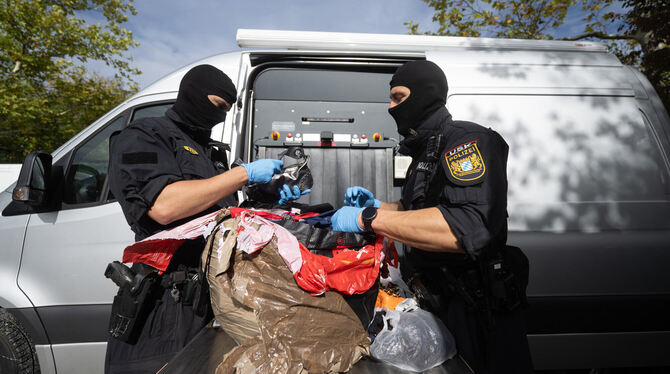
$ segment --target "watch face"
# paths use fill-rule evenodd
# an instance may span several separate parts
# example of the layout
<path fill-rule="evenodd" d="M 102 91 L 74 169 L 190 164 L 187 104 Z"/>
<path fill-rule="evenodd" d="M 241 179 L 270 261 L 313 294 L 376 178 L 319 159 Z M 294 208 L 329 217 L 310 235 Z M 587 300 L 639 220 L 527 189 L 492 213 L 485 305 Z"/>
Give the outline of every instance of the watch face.
<path fill-rule="evenodd" d="M 371 221 L 376 217 L 377 213 L 377 209 L 373 207 L 366 207 L 361 213 L 361 218 L 366 221 Z"/>
<path fill-rule="evenodd" d="M 373 230 L 371 225 L 373 220 L 376 218 L 377 214 L 377 208 L 371 207 L 367 207 L 362 210 L 361 215 L 362 220 L 364 225 L 365 231 L 372 232 Z"/>

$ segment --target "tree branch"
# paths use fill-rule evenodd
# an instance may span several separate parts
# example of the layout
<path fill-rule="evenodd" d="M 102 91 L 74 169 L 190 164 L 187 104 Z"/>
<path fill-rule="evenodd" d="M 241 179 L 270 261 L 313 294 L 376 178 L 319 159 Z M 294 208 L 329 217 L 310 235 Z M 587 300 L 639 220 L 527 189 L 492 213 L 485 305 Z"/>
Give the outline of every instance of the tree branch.
<path fill-rule="evenodd" d="M 621 39 L 630 40 L 634 40 L 641 44 L 642 44 L 640 37 L 636 35 L 622 34 L 608 34 L 601 32 L 590 32 L 586 33 L 573 37 L 568 37 L 559 39 L 559 40 L 572 41 L 580 40 L 586 38 L 591 37 L 595 37 L 600 39 L 615 40 L 623 40 Z"/>

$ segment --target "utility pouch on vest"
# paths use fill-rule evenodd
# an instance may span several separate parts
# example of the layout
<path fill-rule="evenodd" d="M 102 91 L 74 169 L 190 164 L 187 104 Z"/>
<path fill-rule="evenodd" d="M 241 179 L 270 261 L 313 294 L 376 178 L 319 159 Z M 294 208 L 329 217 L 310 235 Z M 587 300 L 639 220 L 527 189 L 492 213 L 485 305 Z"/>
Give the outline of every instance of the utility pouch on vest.
<path fill-rule="evenodd" d="M 147 317 L 153 306 L 156 291 L 161 289 L 157 287 L 158 280 L 157 273 L 152 271 L 145 274 L 141 273 L 137 274 L 124 265 L 115 262 L 108 265 L 105 276 L 114 280 L 120 287 L 118 292 L 113 301 L 108 330 L 111 336 L 126 343 L 132 344 L 136 343 Z M 132 278 L 126 277 L 122 278 L 120 284 L 116 282 L 118 273 L 126 275 L 132 275 Z"/>
<path fill-rule="evenodd" d="M 194 282 L 192 282 L 194 290 L 193 291 L 193 309 L 195 314 L 199 316 L 205 316 L 209 312 L 210 308 L 210 296 L 209 285 L 206 278 L 205 274 L 202 270 L 202 265 L 197 270 L 197 271 L 194 275 Z"/>
<path fill-rule="evenodd" d="M 202 317 L 208 313 L 210 303 L 209 298 L 209 287 L 201 267 L 193 268 L 180 264 L 175 271 L 164 273 L 161 277 L 161 286 L 170 290 L 172 296 L 176 302 L 185 305 L 192 305 L 195 314 Z"/>

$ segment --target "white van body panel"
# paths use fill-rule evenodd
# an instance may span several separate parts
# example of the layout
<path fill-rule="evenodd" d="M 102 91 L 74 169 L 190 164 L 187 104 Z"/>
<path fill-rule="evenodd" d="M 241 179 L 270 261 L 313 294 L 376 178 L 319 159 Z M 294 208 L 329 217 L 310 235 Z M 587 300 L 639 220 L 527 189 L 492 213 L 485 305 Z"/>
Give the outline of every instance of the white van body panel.
<path fill-rule="evenodd" d="M 0 164 L 0 190 L 4 190 L 17 180 L 22 164 Z"/>
<path fill-rule="evenodd" d="M 2 284 L 2 292 L 0 292 L 0 307 L 9 308 L 25 308 L 32 307 L 31 303 L 24 293 L 18 286 L 17 279 L 19 271 L 21 258 L 21 250 L 23 243 L 26 226 L 29 216 L 27 215 L 18 215 L 20 216 L 1 217 L 0 232 L 0 260 L 0 284 Z M 3 209 L 11 200 L 11 193 L 4 191 L 0 191 L 0 209 Z"/>
<path fill-rule="evenodd" d="M 104 359 L 106 351 L 106 342 L 98 343 L 76 344 L 67 344 L 53 345 L 52 349 L 58 373 L 79 374 L 83 374 L 104 373 Z"/>
<path fill-rule="evenodd" d="M 120 207 L 116 202 L 99 206 L 30 215 L 23 251 L 22 267 L 18 280 L 19 284 L 29 297 L 35 306 L 72 305 L 83 304 L 108 304 L 117 290 L 117 286 L 103 276 L 106 264 L 112 261 L 121 261 L 122 248 L 134 242 L 134 235 L 128 227 Z M 66 268 L 58 264 L 67 264 Z"/>
<path fill-rule="evenodd" d="M 39 364 L 40 364 L 40 374 L 55 374 L 57 373 L 52 351 L 52 346 L 48 344 L 39 344 L 35 345 L 35 349 Z M 99 371 L 101 374 L 105 370 Z"/>

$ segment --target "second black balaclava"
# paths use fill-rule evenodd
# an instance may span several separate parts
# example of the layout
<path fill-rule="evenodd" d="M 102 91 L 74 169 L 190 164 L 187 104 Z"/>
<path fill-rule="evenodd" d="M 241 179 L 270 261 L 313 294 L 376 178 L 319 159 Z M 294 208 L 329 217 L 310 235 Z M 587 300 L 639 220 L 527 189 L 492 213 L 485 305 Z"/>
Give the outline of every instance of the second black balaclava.
<path fill-rule="evenodd" d="M 209 100 L 208 95 L 215 95 L 221 97 L 232 106 L 236 99 L 236 89 L 230 78 L 220 70 L 210 65 L 198 65 L 187 72 L 181 80 L 177 99 L 172 108 L 181 118 L 185 123 L 179 124 L 180 128 L 196 141 L 202 144 L 209 140 L 211 129 L 217 124 L 225 120 L 226 112 L 218 108 Z"/>
<path fill-rule="evenodd" d="M 410 95 L 400 104 L 389 110 L 390 115 L 395 119 L 399 133 L 407 138 L 411 133 L 410 129 L 417 130 L 422 122 L 438 109 L 445 106 L 448 88 L 446 78 L 442 70 L 434 62 L 423 60 L 408 62 L 398 68 L 390 82 L 390 87 L 403 86 L 410 88 Z"/>

